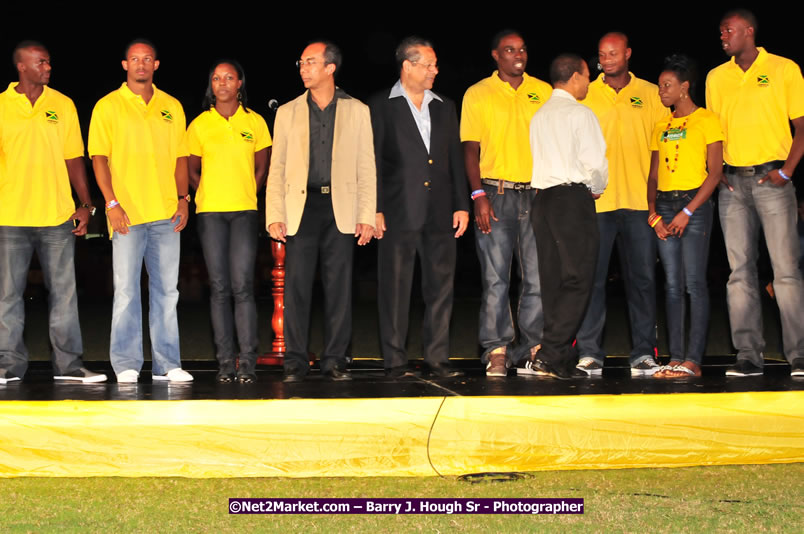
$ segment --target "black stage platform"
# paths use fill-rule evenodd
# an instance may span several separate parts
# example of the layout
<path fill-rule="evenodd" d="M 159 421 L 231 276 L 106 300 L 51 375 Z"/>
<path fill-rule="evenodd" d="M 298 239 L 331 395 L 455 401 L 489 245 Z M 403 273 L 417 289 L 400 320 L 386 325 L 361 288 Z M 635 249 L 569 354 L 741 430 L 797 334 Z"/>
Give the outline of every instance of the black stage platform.
<path fill-rule="evenodd" d="M 169 384 L 162 382 L 152 383 L 147 361 L 138 384 L 116 384 L 108 362 L 94 362 L 90 364 L 93 370 L 106 372 L 111 381 L 99 384 L 78 384 L 53 381 L 49 362 L 32 362 L 24 381 L 0 386 L 0 401 L 117 400 L 196 400 L 327 399 L 394 398 L 457 396 L 542 396 L 743 392 L 762 391 L 804 391 L 804 378 L 791 377 L 789 365 L 776 361 L 766 361 L 764 376 L 754 377 L 725 377 L 725 368 L 734 363 L 734 357 L 708 357 L 701 378 L 656 379 L 649 377 L 631 377 L 627 358 L 608 358 L 603 377 L 566 380 L 517 376 L 512 369 L 508 377 L 486 377 L 477 360 L 453 361 L 454 365 L 466 371 L 466 377 L 451 379 L 432 378 L 425 376 L 395 380 L 385 377 L 379 360 L 357 360 L 352 365 L 353 381 L 335 382 L 322 379 L 315 365 L 304 382 L 283 384 L 281 367 L 261 367 L 258 371 L 258 382 L 252 385 L 215 383 L 216 363 L 200 361 L 185 362 L 185 368 L 193 374 L 195 381 L 191 384 Z"/>

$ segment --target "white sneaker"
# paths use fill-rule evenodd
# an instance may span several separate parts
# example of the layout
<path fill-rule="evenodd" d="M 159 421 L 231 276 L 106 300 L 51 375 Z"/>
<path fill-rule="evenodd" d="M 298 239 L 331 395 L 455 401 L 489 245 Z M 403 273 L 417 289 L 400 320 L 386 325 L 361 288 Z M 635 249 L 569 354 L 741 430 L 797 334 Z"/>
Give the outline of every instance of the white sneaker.
<path fill-rule="evenodd" d="M 187 382 L 193 382 L 193 377 L 189 373 L 180 368 L 176 368 L 171 370 L 164 375 L 153 375 L 152 377 L 153 381 Z"/>
<path fill-rule="evenodd" d="M 126 370 L 121 372 L 116 375 L 118 383 L 137 383 L 139 375 L 137 371 L 129 369 L 131 370 Z"/>
<path fill-rule="evenodd" d="M 20 378 L 13 375 L 8 374 L 4 375 L 6 376 L 0 377 L 0 385 L 4 385 L 10 382 L 16 381 L 20 381 Z"/>

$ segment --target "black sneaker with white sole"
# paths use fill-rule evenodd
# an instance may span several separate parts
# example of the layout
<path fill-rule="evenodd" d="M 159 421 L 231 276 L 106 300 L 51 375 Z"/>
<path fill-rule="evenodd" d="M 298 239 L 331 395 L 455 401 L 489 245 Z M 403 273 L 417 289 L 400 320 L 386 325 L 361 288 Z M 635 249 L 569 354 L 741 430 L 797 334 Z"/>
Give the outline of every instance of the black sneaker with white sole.
<path fill-rule="evenodd" d="M 107 378 L 106 374 L 92 372 L 85 368 L 83 367 L 69 373 L 54 376 L 54 380 L 61 381 L 74 381 L 84 383 L 94 383 L 105 382 Z"/>
<path fill-rule="evenodd" d="M 726 370 L 726 376 L 738 377 L 759 376 L 763 375 L 763 369 L 746 359 L 739 359 L 734 366 L 730 367 Z"/>
<path fill-rule="evenodd" d="M 652 357 L 643 360 L 636 364 L 631 366 L 631 376 L 651 376 L 657 372 L 660 367 Z"/>
<path fill-rule="evenodd" d="M 791 365 L 791 376 L 800 377 L 804 377 L 804 358 L 798 358 L 794 359 Z"/>

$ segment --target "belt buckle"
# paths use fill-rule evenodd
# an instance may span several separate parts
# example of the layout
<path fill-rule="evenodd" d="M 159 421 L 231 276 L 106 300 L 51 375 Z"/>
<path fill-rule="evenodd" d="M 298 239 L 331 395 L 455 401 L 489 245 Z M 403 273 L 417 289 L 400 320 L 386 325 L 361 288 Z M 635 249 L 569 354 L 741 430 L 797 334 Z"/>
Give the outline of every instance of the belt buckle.
<path fill-rule="evenodd" d="M 321 194 L 330 194 L 330 186 L 322 186 L 321 189 Z"/>
<path fill-rule="evenodd" d="M 504 195 L 504 180 L 500 179 L 499 181 L 498 179 L 498 191 L 497 191 L 499 195 Z"/>

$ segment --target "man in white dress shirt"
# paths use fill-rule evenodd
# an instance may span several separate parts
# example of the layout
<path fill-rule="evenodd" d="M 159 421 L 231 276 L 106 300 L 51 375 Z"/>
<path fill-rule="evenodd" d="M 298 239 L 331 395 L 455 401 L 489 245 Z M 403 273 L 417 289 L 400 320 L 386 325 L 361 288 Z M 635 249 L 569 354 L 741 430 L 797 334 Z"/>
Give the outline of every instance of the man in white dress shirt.
<path fill-rule="evenodd" d="M 578 358 L 572 343 L 583 319 L 593 283 L 599 242 L 594 200 L 600 197 L 608 182 L 606 146 L 600 126 L 594 112 L 578 102 L 586 96 L 590 82 L 588 67 L 581 57 L 571 54 L 562 54 L 551 63 L 550 76 L 554 89 L 550 98 L 533 117 L 530 128 L 530 138 L 533 160 L 532 187 L 538 189 L 531 212 L 531 218 L 536 238 L 545 323 L 541 351 L 532 366 L 550 377 L 566 379 L 587 374 L 575 368 Z"/>

